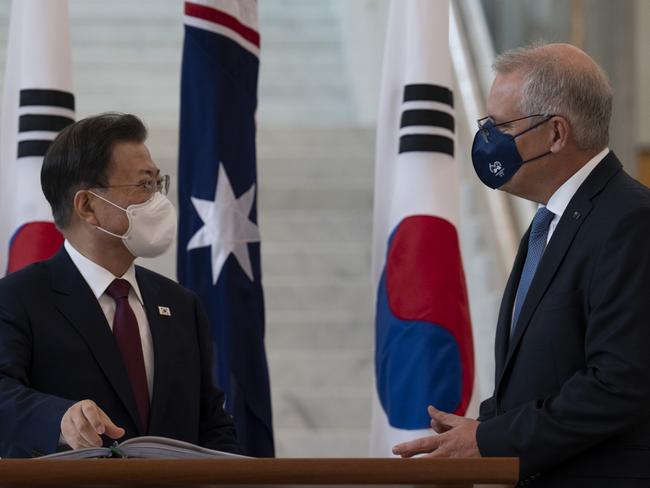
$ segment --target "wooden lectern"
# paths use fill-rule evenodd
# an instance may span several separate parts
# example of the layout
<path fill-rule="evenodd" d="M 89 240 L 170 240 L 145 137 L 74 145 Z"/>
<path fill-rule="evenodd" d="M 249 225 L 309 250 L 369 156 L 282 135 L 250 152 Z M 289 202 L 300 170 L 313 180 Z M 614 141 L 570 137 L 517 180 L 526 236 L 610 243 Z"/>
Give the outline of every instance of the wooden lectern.
<path fill-rule="evenodd" d="M 247 485 L 252 486 L 341 485 L 355 486 L 370 485 L 417 485 L 433 487 L 467 488 L 476 486 L 511 487 L 517 483 L 519 463 L 517 458 L 449 459 L 293 459 L 179 460 L 122 459 L 51 460 L 0 459 L 0 488 L 32 486 L 67 487 L 132 487 L 149 486 L 170 487 Z"/>

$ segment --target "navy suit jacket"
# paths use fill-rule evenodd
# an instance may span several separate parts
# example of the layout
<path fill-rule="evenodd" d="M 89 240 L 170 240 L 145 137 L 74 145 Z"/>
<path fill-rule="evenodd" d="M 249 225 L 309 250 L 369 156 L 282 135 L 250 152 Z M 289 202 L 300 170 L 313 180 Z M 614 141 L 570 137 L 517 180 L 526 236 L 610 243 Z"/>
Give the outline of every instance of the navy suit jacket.
<path fill-rule="evenodd" d="M 482 455 L 520 457 L 522 478 L 537 486 L 563 486 L 560 481 L 573 477 L 572 486 L 590 486 L 595 478 L 645 478 L 650 478 L 650 270 L 650 190 L 627 175 L 611 151 L 583 183 L 568 205 L 544 253 L 523 305 L 513 338 L 509 337 L 514 298 L 526 256 L 529 230 L 524 236 L 503 296 L 498 322 L 495 347 L 496 373 L 494 395 L 481 404 L 477 441 Z"/>
<path fill-rule="evenodd" d="M 55 452 L 58 447 L 61 419 L 67 409 L 77 401 L 91 398 L 119 426 L 127 430 L 123 440 L 145 434 L 169 437 L 224 451 L 239 452 L 232 419 L 223 409 L 224 396 L 212 383 L 212 351 L 208 320 L 197 296 L 171 280 L 136 265 L 136 275 L 152 335 L 154 355 L 154 381 L 148 433 L 141 430 L 134 398 L 121 356 L 100 305 L 67 253 L 62 249 L 52 259 L 29 266 L 0 280 L 0 457 L 27 457 Z M 157 306 L 169 307 L 172 316 L 162 316 Z M 105 437 L 105 446 L 113 442 Z"/>

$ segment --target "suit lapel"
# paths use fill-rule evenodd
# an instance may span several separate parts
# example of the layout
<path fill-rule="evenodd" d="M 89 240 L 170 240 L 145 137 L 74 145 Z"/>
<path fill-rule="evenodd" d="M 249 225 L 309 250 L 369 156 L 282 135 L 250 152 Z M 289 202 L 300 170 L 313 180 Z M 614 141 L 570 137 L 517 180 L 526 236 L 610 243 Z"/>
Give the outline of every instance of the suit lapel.
<path fill-rule="evenodd" d="M 126 369 L 105 316 L 96 298 L 65 250 L 61 249 L 50 262 L 52 273 L 52 286 L 54 294 L 54 303 L 57 308 L 78 332 L 86 343 L 109 382 L 128 411 L 140 435 L 140 423 L 134 398 Z"/>
<path fill-rule="evenodd" d="M 165 306 L 169 304 L 161 303 L 158 283 L 147 277 L 136 265 L 136 277 L 144 303 L 144 307 L 152 336 L 154 355 L 154 380 L 149 423 L 150 431 L 155 432 L 162 421 L 162 417 L 164 413 L 164 406 L 170 392 L 166 389 L 169 382 L 163 380 L 168 376 L 165 358 L 170 358 L 170 347 L 174 340 L 170 334 L 172 330 L 170 326 L 171 317 L 161 315 L 157 306 Z"/>
<path fill-rule="evenodd" d="M 512 313 L 518 284 L 525 260 L 527 252 L 527 245 L 530 229 L 528 229 L 521 241 L 518 250 L 503 296 L 499 312 L 495 345 L 495 358 L 496 362 L 495 369 L 497 379 L 500 378 L 504 368 L 508 350 L 509 339 L 511 327 Z"/>
<path fill-rule="evenodd" d="M 601 191 L 610 179 L 621 169 L 621 164 L 612 151 L 595 168 L 578 190 L 567 206 L 545 250 L 522 307 L 514 336 L 510 339 L 506 358 L 497 384 L 498 388 L 509 365 L 513 358 L 532 317 L 570 247 L 579 229 L 593 208 L 592 198 Z M 516 262 L 520 261 L 517 271 L 516 280 L 510 279 L 508 285 L 510 290 L 507 308 L 500 312 L 499 326 L 506 318 L 511 316 L 516 289 L 516 285 L 512 286 L 515 281 L 518 283 L 526 253 L 522 253 L 522 248 L 527 248 L 525 240 L 520 247 Z M 528 233 L 523 237 L 527 239 Z"/>
<path fill-rule="evenodd" d="M 532 316 L 568 250 L 578 230 L 593 207 L 589 200 L 583 200 L 578 202 L 574 199 L 567 207 L 550 240 L 539 263 L 538 267 L 523 304 L 515 331 L 510 343 L 506 365 L 528 326 Z"/>

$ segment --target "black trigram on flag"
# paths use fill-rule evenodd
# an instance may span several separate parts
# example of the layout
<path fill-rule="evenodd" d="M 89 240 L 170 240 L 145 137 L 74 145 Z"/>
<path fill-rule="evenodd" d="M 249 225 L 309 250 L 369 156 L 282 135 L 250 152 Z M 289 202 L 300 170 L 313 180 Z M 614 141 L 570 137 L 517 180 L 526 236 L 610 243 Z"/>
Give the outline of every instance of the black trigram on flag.
<path fill-rule="evenodd" d="M 438 152 L 454 156 L 454 140 L 455 122 L 453 112 L 453 92 L 446 87 L 430 84 L 412 84 L 405 85 L 400 126 L 399 153 L 410 152 Z"/>
<path fill-rule="evenodd" d="M 48 89 L 24 89 L 20 91 L 19 104 L 19 115 L 18 158 L 34 156 L 44 156 L 50 144 L 61 130 L 75 121 L 75 106 L 74 95 L 68 92 Z"/>

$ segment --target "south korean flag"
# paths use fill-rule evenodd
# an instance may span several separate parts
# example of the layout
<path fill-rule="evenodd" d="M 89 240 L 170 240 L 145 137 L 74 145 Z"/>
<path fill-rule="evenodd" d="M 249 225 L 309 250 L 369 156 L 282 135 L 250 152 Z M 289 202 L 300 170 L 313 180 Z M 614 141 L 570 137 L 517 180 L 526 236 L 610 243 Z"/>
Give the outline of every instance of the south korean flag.
<path fill-rule="evenodd" d="M 377 132 L 373 229 L 373 287 L 375 291 L 375 374 L 370 443 L 370 456 L 392 456 L 392 445 L 432 434 L 427 405 L 458 415 L 472 415 L 476 401 L 472 328 L 458 232 L 460 196 L 458 161 L 454 158 L 455 128 L 452 67 L 449 46 L 449 28 L 450 4 L 448 0 L 393 0 L 390 4 Z"/>
<path fill-rule="evenodd" d="M 75 121 L 75 104 L 72 87 L 68 8 L 67 0 L 20 0 L 12 3 L 0 124 L 0 276 L 51 256 L 60 248 L 63 238 L 52 221 L 51 210 L 41 190 L 40 175 L 43 157 L 52 141 L 60 130 Z"/>

